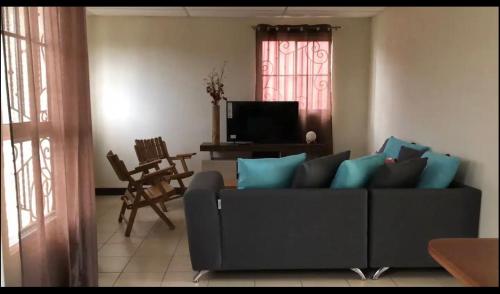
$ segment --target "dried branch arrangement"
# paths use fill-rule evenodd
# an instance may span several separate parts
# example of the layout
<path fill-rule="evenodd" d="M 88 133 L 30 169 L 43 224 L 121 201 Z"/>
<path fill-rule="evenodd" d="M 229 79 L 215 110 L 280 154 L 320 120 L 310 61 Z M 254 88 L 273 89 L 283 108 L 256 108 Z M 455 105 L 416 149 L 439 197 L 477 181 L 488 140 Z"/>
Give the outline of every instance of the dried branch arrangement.
<path fill-rule="evenodd" d="M 210 102 L 217 106 L 222 99 L 227 101 L 227 99 L 224 95 L 224 91 L 223 87 L 224 87 L 223 81 L 224 73 L 224 69 L 226 64 L 225 60 L 224 63 L 219 74 L 214 68 L 210 74 L 209 74 L 208 78 L 205 78 L 204 80 L 206 84 L 206 92 L 214 99 Z"/>

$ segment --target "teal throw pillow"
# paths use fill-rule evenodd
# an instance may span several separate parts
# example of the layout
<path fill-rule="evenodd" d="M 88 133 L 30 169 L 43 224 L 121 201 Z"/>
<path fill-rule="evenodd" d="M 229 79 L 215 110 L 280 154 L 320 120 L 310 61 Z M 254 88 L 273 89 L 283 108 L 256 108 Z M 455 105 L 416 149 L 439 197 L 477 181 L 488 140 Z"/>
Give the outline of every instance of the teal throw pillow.
<path fill-rule="evenodd" d="M 389 137 L 382 152 L 386 157 L 397 158 L 398 158 L 399 153 L 402 146 L 408 147 L 417 150 L 422 151 L 426 151 L 430 149 L 428 146 L 424 146 L 419 144 L 413 143 L 408 142 L 397 138 L 393 136 Z"/>
<path fill-rule="evenodd" d="M 273 188 L 290 188 L 296 168 L 302 164 L 306 158 L 305 152 L 300 154 L 277 158 L 245 159 L 237 158 L 238 178 L 238 189 L 249 189 L 254 188 L 258 189 Z"/>
<path fill-rule="evenodd" d="M 339 167 L 330 187 L 334 189 L 344 189 L 361 188 L 366 186 L 377 169 L 383 165 L 385 158 L 384 154 L 376 154 L 372 155 L 369 155 L 350 160 L 344 160 Z"/>
<path fill-rule="evenodd" d="M 459 158 L 452 156 L 442 154 L 428 151 L 422 155 L 422 158 L 427 158 L 427 164 L 421 175 L 417 188 L 440 189 L 446 188 L 450 185 L 454 178 L 458 169 L 460 162 Z"/>

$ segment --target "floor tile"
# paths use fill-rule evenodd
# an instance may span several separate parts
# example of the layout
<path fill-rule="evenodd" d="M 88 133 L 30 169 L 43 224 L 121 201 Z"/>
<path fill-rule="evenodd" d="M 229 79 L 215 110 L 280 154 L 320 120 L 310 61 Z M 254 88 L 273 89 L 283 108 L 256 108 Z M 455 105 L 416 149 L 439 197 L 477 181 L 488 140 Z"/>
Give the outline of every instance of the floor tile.
<path fill-rule="evenodd" d="M 194 272 L 167 272 L 162 282 L 162 286 L 167 287 L 206 287 L 208 284 L 208 280 L 206 275 L 201 277 L 198 283 L 193 283 L 193 278 L 195 274 Z"/>
<path fill-rule="evenodd" d="M 98 251 L 98 255 L 101 256 L 132 256 L 137 249 L 139 245 L 130 243 L 128 244 L 119 243 L 117 244 L 111 244 L 107 243 Z"/>
<path fill-rule="evenodd" d="M 140 245 L 140 243 L 142 243 L 144 239 L 144 237 L 139 237 L 133 236 L 127 237 L 121 232 L 115 232 L 112 236 L 107 242 L 109 244 L 136 244 Z"/>
<path fill-rule="evenodd" d="M 167 269 L 171 258 L 170 256 L 152 257 L 141 257 L 135 256 L 131 258 L 131 259 L 124 270 L 124 272 L 131 273 L 164 273 Z"/>
<path fill-rule="evenodd" d="M 98 231 L 97 234 L 97 243 L 105 243 L 113 236 L 114 232 L 108 231 L 103 232 Z"/>
<path fill-rule="evenodd" d="M 121 273 L 114 285 L 116 287 L 157 287 L 161 286 L 163 275 L 162 273 Z"/>
<path fill-rule="evenodd" d="M 119 226 L 126 226 L 125 222 L 120 223 L 118 222 L 119 212 L 114 209 L 109 209 L 106 213 L 97 218 L 97 223 L 101 228 L 98 227 L 98 229 L 104 230 L 104 227 L 108 225 Z"/>
<path fill-rule="evenodd" d="M 299 280 L 285 279 L 256 279 L 255 282 L 255 286 L 258 287 L 302 287 L 301 281 Z"/>
<path fill-rule="evenodd" d="M 149 233 L 151 228 L 150 227 L 142 228 L 134 224 L 131 232 L 130 236 L 142 238 L 146 237 Z M 122 226 L 117 229 L 116 232 L 120 232 L 124 235 L 126 231 L 126 226 Z"/>
<path fill-rule="evenodd" d="M 347 281 L 351 287 L 396 287 L 396 285 L 391 278 L 381 278 L 377 280 L 368 279 L 364 280 L 359 279 L 353 280 L 347 280 Z"/>
<path fill-rule="evenodd" d="M 261 278 L 264 277 L 257 272 L 253 271 L 226 271 L 224 272 L 210 272 L 207 274 L 208 282 L 208 287 L 255 287 L 255 278 L 257 277 Z"/>
<path fill-rule="evenodd" d="M 120 273 L 99 273 L 98 276 L 98 286 L 101 287 L 109 287 L 113 286 L 113 285 Z"/>
<path fill-rule="evenodd" d="M 185 255 L 174 255 L 169 265 L 168 270 L 169 271 L 191 271 L 192 269 L 191 261 L 189 256 Z"/>
<path fill-rule="evenodd" d="M 137 250 L 135 256 L 169 256 L 173 255 L 177 246 L 178 240 L 162 239 L 157 239 L 153 240 L 145 239 L 141 244 Z"/>
<path fill-rule="evenodd" d="M 445 287 L 456 286 L 454 287 L 461 286 L 457 283 L 456 283 L 449 281 L 443 281 L 439 279 L 428 277 L 413 277 L 411 278 L 391 278 L 396 285 L 396 286 L 401 287 Z"/>
<path fill-rule="evenodd" d="M 188 255 L 190 254 L 189 247 L 186 243 L 186 245 L 182 244 L 179 243 L 175 251 L 174 255 Z"/>
<path fill-rule="evenodd" d="M 397 286 L 402 287 L 439 287 L 460 286 L 460 284 L 449 274 L 445 271 L 440 269 L 405 269 L 403 270 L 392 270 L 391 272 L 387 272 L 385 277 L 380 278 L 390 278 Z"/>
<path fill-rule="evenodd" d="M 125 224 L 121 224 L 116 220 L 111 221 L 113 222 L 102 222 L 102 223 L 98 221 L 97 224 L 97 231 L 100 232 L 116 232 L 119 228 L 124 227 L 125 227 Z"/>
<path fill-rule="evenodd" d="M 130 259 L 129 257 L 112 257 L 98 256 L 98 271 L 101 272 L 113 272 L 111 273 L 121 272 L 125 267 Z"/>
<path fill-rule="evenodd" d="M 292 270 L 288 271 L 274 271 L 266 273 L 257 273 L 256 284 L 257 286 L 264 276 L 264 278 L 273 281 L 277 280 L 292 281 L 299 281 L 302 286 L 309 287 L 348 287 L 349 285 L 345 279 L 349 273 L 345 271 L 294 271 Z"/>
<path fill-rule="evenodd" d="M 331 279 L 329 280 L 325 279 L 321 279 L 319 280 L 301 280 L 302 286 L 305 287 L 348 287 L 350 286 L 347 280 L 341 279 Z"/>
<path fill-rule="evenodd" d="M 208 283 L 208 287 L 255 287 L 255 281 L 249 280 L 233 280 L 229 281 L 223 280 L 209 280 Z"/>
<path fill-rule="evenodd" d="M 154 226 L 146 237 L 148 239 L 173 239 L 179 241 L 181 238 L 184 232 L 184 228 L 180 227 L 176 227 L 174 230 L 170 230 L 167 225 L 162 222 L 158 223 Z"/>

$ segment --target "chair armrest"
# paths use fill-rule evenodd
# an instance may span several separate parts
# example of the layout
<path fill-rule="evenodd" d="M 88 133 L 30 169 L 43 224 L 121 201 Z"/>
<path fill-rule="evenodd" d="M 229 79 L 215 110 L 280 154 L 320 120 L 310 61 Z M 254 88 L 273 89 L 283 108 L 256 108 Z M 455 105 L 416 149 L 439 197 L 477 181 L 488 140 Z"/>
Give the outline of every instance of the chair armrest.
<path fill-rule="evenodd" d="M 188 159 L 197 154 L 195 153 L 186 153 L 184 154 L 178 154 L 172 157 L 170 157 L 170 159 L 175 160 L 179 160 L 183 159 L 188 158 Z"/>
<path fill-rule="evenodd" d="M 173 172 L 173 167 L 167 167 L 169 168 L 162 169 L 151 173 L 145 174 L 139 179 L 137 181 L 138 183 L 142 183 L 157 179 L 158 178 L 160 178 L 164 176 L 170 176 Z"/>
<path fill-rule="evenodd" d="M 147 171 L 152 168 L 157 168 L 160 162 L 162 161 L 159 159 L 157 160 L 156 160 L 138 165 L 136 168 L 128 172 L 132 175 L 133 174 L 135 174 L 141 172 Z"/>
<path fill-rule="evenodd" d="M 218 192 L 223 186 L 223 180 L 221 174 L 215 171 L 199 172 L 195 175 L 183 197 L 190 255 L 193 270 L 216 270 L 221 268 L 222 264 L 221 231 L 220 218 L 217 204 Z"/>
<path fill-rule="evenodd" d="M 169 176 L 170 179 L 172 180 L 179 179 L 183 179 L 189 177 L 194 173 L 192 172 L 182 172 L 184 173 L 179 173 L 175 174 L 175 173 Z"/>

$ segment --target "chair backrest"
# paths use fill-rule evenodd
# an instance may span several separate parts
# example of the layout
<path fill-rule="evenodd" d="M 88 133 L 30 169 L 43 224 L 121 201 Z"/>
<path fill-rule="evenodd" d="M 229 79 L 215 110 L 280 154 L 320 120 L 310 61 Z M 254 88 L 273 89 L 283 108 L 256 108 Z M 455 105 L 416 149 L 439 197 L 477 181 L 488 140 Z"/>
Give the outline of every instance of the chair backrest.
<path fill-rule="evenodd" d="M 165 143 L 161 137 L 157 137 L 149 139 L 136 139 L 134 148 L 138 159 L 141 164 L 147 162 L 159 159 L 168 159 L 169 157 L 168 151 Z"/>
<path fill-rule="evenodd" d="M 119 157 L 110 150 L 107 154 L 106 156 L 116 174 L 121 181 L 129 181 L 129 176 L 128 171 L 123 161 L 119 159 Z"/>

